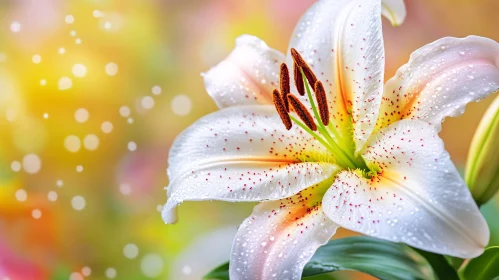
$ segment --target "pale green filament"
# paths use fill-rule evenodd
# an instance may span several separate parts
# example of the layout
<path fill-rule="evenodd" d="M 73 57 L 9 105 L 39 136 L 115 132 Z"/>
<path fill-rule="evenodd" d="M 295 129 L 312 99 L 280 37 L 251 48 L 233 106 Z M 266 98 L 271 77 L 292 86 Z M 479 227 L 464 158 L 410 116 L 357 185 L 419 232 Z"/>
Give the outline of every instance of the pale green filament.
<path fill-rule="evenodd" d="M 311 135 L 317 140 L 325 147 L 335 156 L 337 164 L 343 167 L 348 167 L 346 168 L 354 169 L 356 168 L 355 164 L 354 164 L 347 159 L 349 158 L 342 157 L 337 155 L 334 148 L 326 141 L 319 135 L 313 131 L 307 126 L 298 119 L 292 115 L 290 115 L 291 120 Z"/>
<path fill-rule="evenodd" d="M 312 107 L 312 110 L 318 124 L 318 129 L 321 134 L 325 137 L 329 145 L 332 149 L 331 151 L 336 158 L 343 163 L 342 166 L 354 169 L 359 165 L 355 158 L 347 153 L 346 153 L 344 148 L 340 147 L 334 140 L 329 133 L 327 128 L 323 124 L 321 119 L 313 97 L 307 80 L 304 74 L 303 69 L 300 68 L 302 74 L 302 78 L 306 89 L 308 98 Z M 338 140 L 339 135 L 336 130 L 335 136 Z"/>

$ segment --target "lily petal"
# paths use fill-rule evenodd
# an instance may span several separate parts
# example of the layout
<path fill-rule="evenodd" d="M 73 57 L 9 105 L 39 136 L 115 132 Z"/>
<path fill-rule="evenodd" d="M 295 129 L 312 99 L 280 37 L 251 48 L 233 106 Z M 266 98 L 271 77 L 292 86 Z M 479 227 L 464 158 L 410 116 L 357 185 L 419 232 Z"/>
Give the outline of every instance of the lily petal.
<path fill-rule="evenodd" d="M 227 58 L 211 69 L 206 73 L 203 74 L 206 90 L 213 99 L 219 108 L 223 108 L 238 105 L 267 104 L 272 104 L 272 90 L 279 87 L 279 70 L 280 64 L 284 62 L 284 55 L 281 53 L 268 47 L 265 42 L 256 37 L 248 35 L 243 35 L 236 39 L 236 47 Z"/>
<path fill-rule="evenodd" d="M 172 208 L 186 200 L 198 200 L 249 201 L 276 200 L 291 196 L 306 188 L 333 176 L 337 169 L 336 165 L 329 163 L 325 156 L 321 156 L 321 162 L 302 162 L 327 153 L 326 149 L 313 138 L 296 126 L 287 132 L 273 106 L 253 105 L 226 108 L 204 117 L 183 132 L 175 141 L 170 152 L 168 173 L 170 180 L 168 188 L 168 200 L 162 212 L 165 221 L 172 221 Z"/>
<path fill-rule="evenodd" d="M 378 114 L 384 78 L 384 47 L 381 24 L 381 1 L 347 0 L 323 0 L 317 2 L 306 12 L 297 25 L 289 46 L 298 50 L 317 75 L 318 79 L 323 82 L 329 95 L 331 117 L 335 120 L 339 129 L 346 135 L 350 136 L 353 127 L 356 150 L 361 150 L 374 128 Z M 287 62 L 290 66 L 292 62 L 291 55 L 288 54 Z"/>
<path fill-rule="evenodd" d="M 390 21 L 393 26 L 398 26 L 402 24 L 405 19 L 406 15 L 406 9 L 405 5 L 404 0 L 382 0 L 382 14 Z"/>
<path fill-rule="evenodd" d="M 338 174 L 336 181 L 324 196 L 323 204 L 324 210 L 328 217 L 343 227 L 369 235 L 396 242 L 402 242 L 424 250 L 464 258 L 476 257 L 482 253 L 489 238 L 489 231 L 486 223 L 465 184 L 451 161 L 435 128 L 424 122 L 413 120 L 401 120 L 382 130 L 369 141 L 363 156 L 369 164 L 378 166 L 382 171 L 376 176 L 368 180 L 355 172 L 347 171 Z"/>
<path fill-rule="evenodd" d="M 400 68 L 394 77 L 389 80 L 386 84 L 381 107 L 380 117 L 377 124 L 378 128 L 385 127 L 396 120 L 409 118 L 421 120 L 431 124 L 440 130 L 443 119 L 448 116 L 456 117 L 462 114 L 467 103 L 479 100 L 498 90 L 499 86 L 499 44 L 491 39 L 475 36 L 470 36 L 462 39 L 449 37 L 438 40 L 419 49 L 412 54 L 408 63 Z"/>
<path fill-rule="evenodd" d="M 278 201 L 264 202 L 256 206 L 251 216 L 246 219 L 240 227 L 234 241 L 231 254 L 230 267 L 230 279 L 301 279 L 303 268 L 319 247 L 327 242 L 334 234 L 338 226 L 326 217 L 321 208 L 320 203 L 321 196 L 310 196 L 314 191 L 307 190 L 287 199 Z"/>

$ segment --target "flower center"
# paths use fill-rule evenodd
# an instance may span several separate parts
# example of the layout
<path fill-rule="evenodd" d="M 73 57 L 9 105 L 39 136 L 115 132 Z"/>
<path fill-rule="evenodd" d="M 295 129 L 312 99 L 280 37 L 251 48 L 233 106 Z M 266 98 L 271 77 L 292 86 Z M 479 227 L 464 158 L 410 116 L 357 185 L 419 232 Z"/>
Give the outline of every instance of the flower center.
<path fill-rule="evenodd" d="M 293 123 L 300 127 L 323 145 L 334 157 L 337 165 L 345 169 L 359 169 L 366 177 L 370 177 L 377 172 L 369 168 L 361 156 L 355 156 L 353 150 L 347 145 L 353 143 L 353 135 L 343 136 L 330 121 L 329 106 L 327 99 L 325 88 L 302 57 L 295 49 L 291 49 L 293 60 L 294 82 L 298 93 L 303 97 L 306 93 L 310 103 L 312 114 L 296 95 L 295 97 L 290 91 L 290 77 L 287 65 L 283 63 L 280 69 L 280 91 L 276 88 L 273 93 L 274 104 L 279 115 L 287 130 L 291 130 Z M 315 101 L 310 88 L 311 86 L 315 95 Z M 289 113 L 294 112 L 297 117 Z"/>

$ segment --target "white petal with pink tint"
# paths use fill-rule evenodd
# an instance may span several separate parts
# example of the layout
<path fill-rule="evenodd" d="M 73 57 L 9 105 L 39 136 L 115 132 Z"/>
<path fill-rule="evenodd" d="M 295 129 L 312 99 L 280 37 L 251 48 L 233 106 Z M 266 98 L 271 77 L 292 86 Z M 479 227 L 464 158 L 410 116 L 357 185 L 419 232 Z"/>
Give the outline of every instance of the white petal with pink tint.
<path fill-rule="evenodd" d="M 242 35 L 236 41 L 236 47 L 227 58 L 211 69 L 206 73 L 203 74 L 206 90 L 213 99 L 219 108 L 223 108 L 238 105 L 267 104 L 272 104 L 272 90 L 279 87 L 279 70 L 280 64 L 284 62 L 284 55 L 281 53 L 268 47 L 263 41 L 256 37 L 248 35 Z"/>
<path fill-rule="evenodd" d="M 401 120 L 382 130 L 370 140 L 364 153 L 367 164 L 377 164 L 383 172 L 369 180 L 349 170 L 339 173 L 335 182 L 325 195 L 323 202 L 324 210 L 328 217 L 341 226 L 365 234 L 397 242 L 402 242 L 424 250 L 464 258 L 476 257 L 482 253 L 489 239 L 489 231 L 486 223 L 468 190 L 445 150 L 435 128 L 423 122 L 415 120 Z"/>
<path fill-rule="evenodd" d="M 327 150 L 308 134 L 296 127 L 287 132 L 273 106 L 252 105 L 226 108 L 202 118 L 182 133 L 175 141 L 170 152 L 168 173 L 170 180 L 168 188 L 168 200 L 163 211 L 166 220 L 171 209 L 186 200 L 260 201 L 265 200 L 276 200 L 290 196 L 308 187 L 333 176 L 337 168 L 327 156 Z M 320 162 L 304 162 L 315 160 Z"/>
<path fill-rule="evenodd" d="M 406 10 L 404 0 L 382 0 L 382 14 L 390 21 L 393 26 L 398 26 L 402 24 L 405 19 L 406 15 Z"/>
<path fill-rule="evenodd" d="M 282 279 L 297 280 L 301 279 L 303 268 L 313 255 L 318 247 L 326 243 L 334 234 L 338 226 L 326 217 L 318 203 L 320 204 L 320 198 L 316 204 L 308 204 L 305 199 L 309 195 L 299 194 L 284 200 L 268 202 L 264 202 L 256 206 L 251 216 L 246 219 L 240 227 L 233 243 L 230 262 L 230 279 L 236 279 L 267 280 L 274 279 L 278 280 Z"/>
<path fill-rule="evenodd" d="M 384 78 L 384 47 L 381 24 L 381 1 L 345 0 L 322 0 L 313 5 L 305 14 L 297 25 L 289 46 L 298 50 L 309 64 L 328 91 L 332 117 L 338 128 L 343 130 L 345 136 L 351 134 L 350 119 L 353 119 L 353 128 L 356 147 L 357 152 L 361 149 L 374 128 L 378 114 Z M 291 66 L 292 60 L 288 53 L 287 63 Z"/>
<path fill-rule="evenodd" d="M 436 41 L 421 48 L 413 53 L 408 63 L 400 68 L 394 77 L 389 80 L 386 85 L 382 103 L 378 127 L 384 127 L 397 120 L 405 118 L 409 118 L 421 120 L 431 124 L 440 130 L 443 119 L 449 116 L 460 116 L 464 111 L 465 107 L 469 102 L 480 100 L 499 89 L 499 44 L 491 39 L 475 36 L 460 39 L 448 37 Z"/>

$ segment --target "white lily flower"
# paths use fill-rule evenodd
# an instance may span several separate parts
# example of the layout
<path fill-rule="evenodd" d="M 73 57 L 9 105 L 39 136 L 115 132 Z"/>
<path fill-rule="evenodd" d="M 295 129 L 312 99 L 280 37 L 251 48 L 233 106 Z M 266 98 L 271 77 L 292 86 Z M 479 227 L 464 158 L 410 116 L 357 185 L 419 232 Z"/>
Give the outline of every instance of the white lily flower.
<path fill-rule="evenodd" d="M 233 245 L 230 263 L 230 279 L 300 279 L 303 268 L 319 246 L 327 242 L 339 226 L 368 235 L 396 242 L 401 242 L 428 251 L 465 258 L 480 256 L 489 238 L 489 230 L 466 186 L 450 159 L 438 134 L 444 117 L 461 115 L 467 103 L 478 100 L 499 89 L 499 44 L 489 39 L 473 36 L 462 39 L 444 38 L 423 47 L 412 54 L 410 60 L 384 85 L 384 51 L 381 23 L 382 1 L 348 0 L 321 0 L 312 6 L 301 19 L 294 32 L 287 58 L 257 38 L 245 35 L 237 40 L 236 48 L 229 57 L 204 75 L 207 90 L 221 110 L 199 120 L 178 137 L 172 147 L 169 160 L 168 200 L 163 210 L 163 217 L 166 223 L 175 222 L 174 210 L 182 201 L 217 200 L 236 202 L 243 201 L 262 201 L 240 227 Z M 296 89 L 290 89 L 288 67 L 294 67 Z M 308 84 L 315 90 L 315 99 Z"/>

